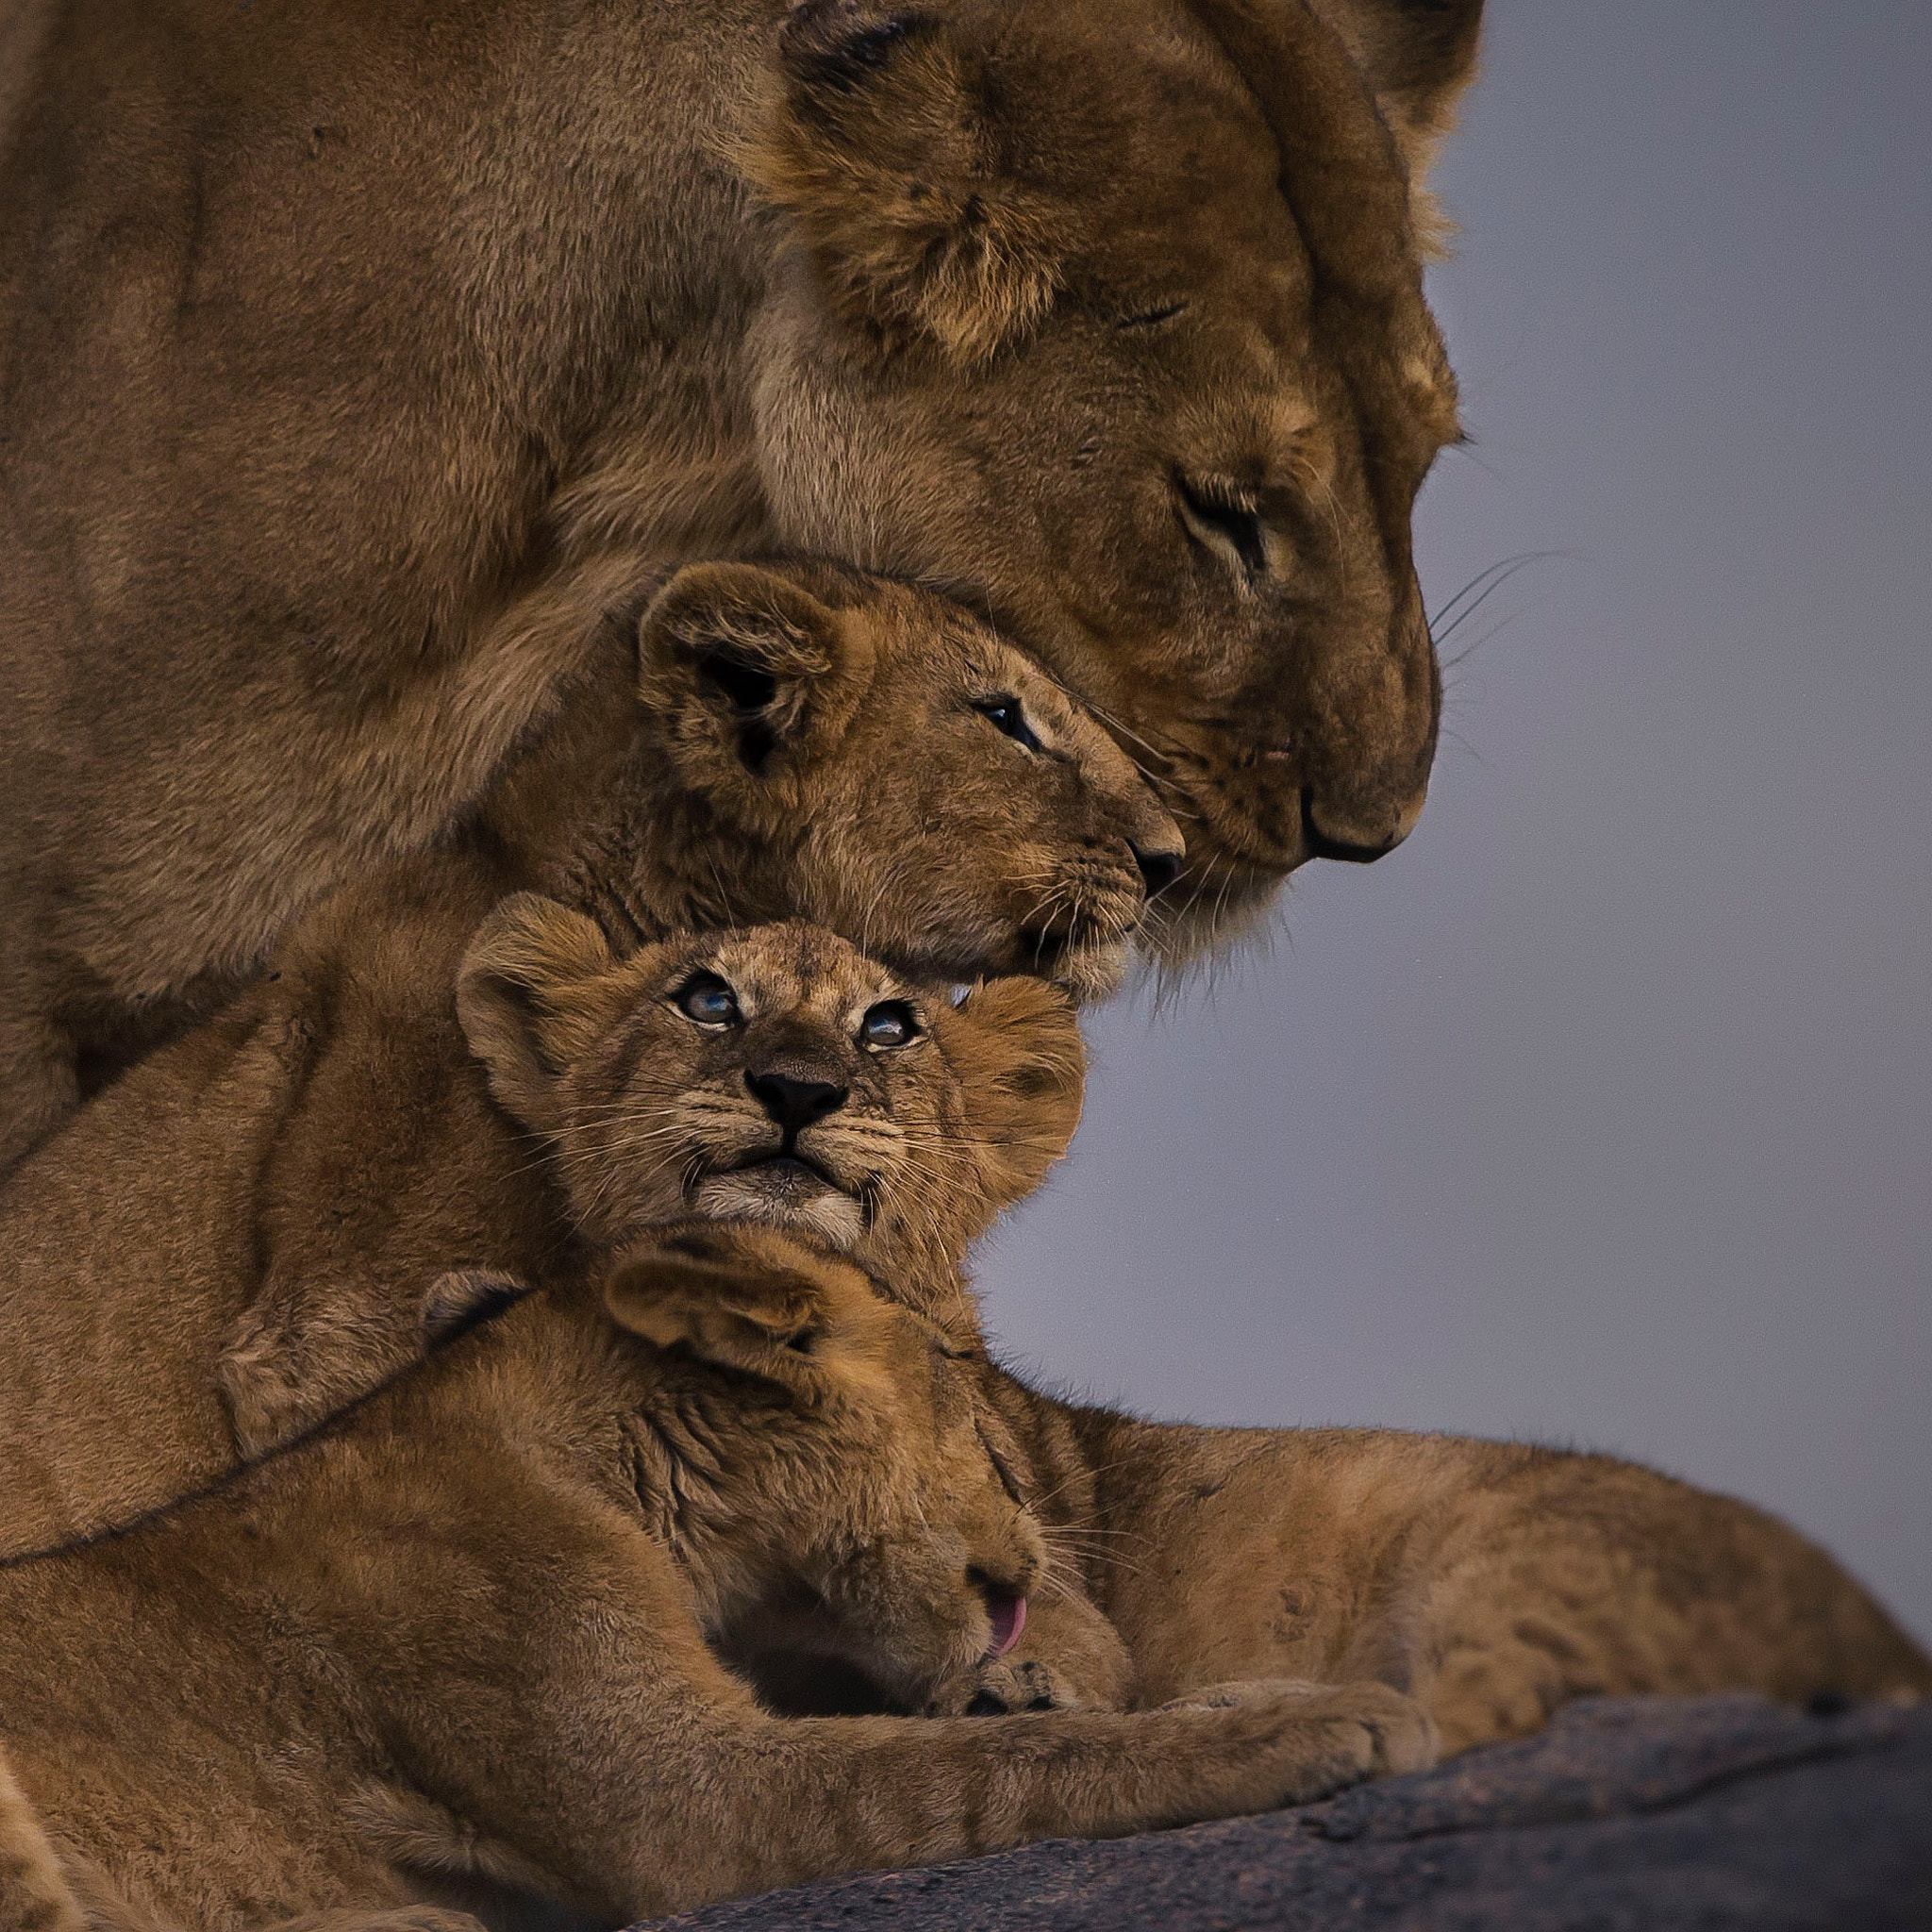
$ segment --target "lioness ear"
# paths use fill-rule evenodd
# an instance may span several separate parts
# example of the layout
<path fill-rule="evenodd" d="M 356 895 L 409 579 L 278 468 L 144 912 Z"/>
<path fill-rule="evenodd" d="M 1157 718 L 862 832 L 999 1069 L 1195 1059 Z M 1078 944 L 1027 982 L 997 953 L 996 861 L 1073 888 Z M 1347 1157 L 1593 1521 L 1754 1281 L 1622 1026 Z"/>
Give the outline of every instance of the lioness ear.
<path fill-rule="evenodd" d="M 640 620 L 640 690 L 641 701 L 662 719 L 673 751 L 690 779 L 714 798 L 732 797 L 741 805 L 787 805 L 800 764 L 836 741 L 871 680 L 874 658 L 871 634 L 860 613 L 832 609 L 789 575 L 753 565 L 713 562 L 686 568 L 675 575 Z"/>
<path fill-rule="evenodd" d="M 591 920 L 542 896 L 524 891 L 503 901 L 479 926 L 460 965 L 457 992 L 458 1014 L 472 1052 L 484 1064 L 494 1098 L 513 1116 L 538 1131 L 556 1132 L 564 1121 L 558 1080 L 571 1064 L 591 1048 L 611 1018 L 608 978 L 616 964 L 602 932 Z"/>
<path fill-rule="evenodd" d="M 1079 1121 L 1084 1092 L 1085 1051 L 1071 999 L 1062 989 L 1038 979 L 1016 977 L 986 982 L 973 989 L 958 1007 L 936 1016 L 935 1029 L 945 1031 L 948 1058 L 959 1074 L 965 1091 L 969 1136 L 980 1166 L 990 1208 L 995 1212 L 1033 1191 L 1066 1150 Z"/>
<path fill-rule="evenodd" d="M 1269 11 L 1292 13 L 1305 6 L 1340 38 L 1370 90 L 1392 137 L 1407 179 L 1409 226 L 1425 253 L 1441 257 L 1453 229 L 1429 192 L 1427 179 L 1440 142 L 1452 128 L 1457 103 L 1474 75 L 1484 0 L 1195 0 L 1223 22 L 1223 38 L 1235 44 L 1225 30 L 1231 15 L 1245 14 L 1261 23 Z"/>
<path fill-rule="evenodd" d="M 978 363 L 1030 327 L 1052 302 L 1061 278 L 1066 210 L 1001 163 L 1002 142 L 988 121 L 987 88 L 974 59 L 938 11 L 885 0 L 802 0 L 778 37 L 779 83 L 764 125 L 742 156 L 746 173 L 768 198 L 793 216 L 810 247 L 835 307 L 892 348 L 923 340 L 961 364 Z"/>
<path fill-rule="evenodd" d="M 849 1263 L 772 1230 L 727 1224 L 696 1223 L 667 1228 L 631 1246 L 612 1264 L 604 1288 L 606 1307 L 616 1324 L 659 1348 L 682 1347 L 698 1358 L 778 1383 L 796 1393 L 822 1396 L 880 1373 L 873 1340 L 888 1312 L 865 1275 Z"/>
<path fill-rule="evenodd" d="M 1413 166 L 1417 158 L 1407 152 L 1411 140 L 1431 141 L 1448 130 L 1457 100 L 1474 75 L 1485 0 L 1316 0 L 1316 10 L 1329 19 L 1356 58 Z"/>

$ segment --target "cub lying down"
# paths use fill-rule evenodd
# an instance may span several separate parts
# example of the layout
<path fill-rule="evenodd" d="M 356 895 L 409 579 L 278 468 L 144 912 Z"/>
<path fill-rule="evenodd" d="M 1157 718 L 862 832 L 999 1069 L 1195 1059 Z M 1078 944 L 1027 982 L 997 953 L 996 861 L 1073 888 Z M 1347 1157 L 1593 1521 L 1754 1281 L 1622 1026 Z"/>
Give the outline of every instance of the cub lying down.
<path fill-rule="evenodd" d="M 454 969 L 469 932 L 495 900 L 519 888 L 546 891 L 597 919 L 614 941 L 803 917 L 863 941 L 869 953 L 918 976 L 966 981 L 988 974 L 1045 974 L 1084 998 L 1111 990 L 1149 895 L 1175 877 L 1184 847 L 1177 825 L 1101 725 L 1025 657 L 958 606 L 922 591 L 815 560 L 687 567 L 651 599 L 657 575 L 616 585 L 579 691 L 505 770 L 476 814 L 425 857 L 381 866 L 292 918 L 275 944 L 209 964 L 194 995 L 158 985 L 144 1006 L 34 956 L 0 959 L 0 1173 L 54 1128 L 87 1086 L 209 1008 L 262 967 L 301 977 L 319 1001 L 338 980 L 399 1033 L 443 1019 Z M 288 1010 L 288 1028 L 329 1031 L 326 1006 Z M 122 960 L 119 978 L 139 980 L 153 962 Z"/>
<path fill-rule="evenodd" d="M 845 1249 L 917 1307 L 973 1332 L 956 1257 L 1003 1208 L 1030 1190 L 1062 1151 L 1078 1119 L 1083 1064 L 1077 1025 L 1066 991 L 1030 977 L 983 982 L 957 1005 L 891 973 L 827 931 L 796 924 L 667 939 L 618 959 L 595 922 L 528 893 L 491 914 L 442 997 L 449 1018 L 421 1036 L 393 1028 L 383 982 L 311 971 L 301 959 L 199 1034 L 138 1069 L 18 1172 L 0 1202 L 0 1538 L 16 1553 L 120 1524 L 212 1480 L 357 1397 L 421 1352 L 426 1287 L 452 1267 L 561 1281 L 632 1231 L 692 1213 L 803 1227 Z"/>
<path fill-rule="evenodd" d="M 1042 1567 L 1041 1536 L 984 1444 L 974 1376 L 955 1367 L 950 1341 L 837 1257 L 762 1250 L 763 1231 L 706 1226 L 665 1232 L 617 1258 L 600 1294 L 570 1285 L 530 1297 L 455 1341 L 317 1435 L 117 1539 L 0 1568 L 0 1706 L 16 1779 L 74 1880 L 170 1922 L 217 1931 L 333 1907 L 384 1908 L 421 1899 L 496 1909 L 535 1894 L 610 1925 L 846 1869 L 965 1857 L 1037 1837 L 1121 1833 L 1308 1799 L 1369 1774 L 1426 1763 L 1434 1744 L 1421 1711 L 1383 1685 L 1243 1684 L 1135 1715 L 1070 1710 L 1001 1718 L 771 1718 L 707 1646 L 740 1619 L 806 1598 L 857 1662 L 916 1708 L 1011 1641 Z M 501 1289 L 446 1283 L 445 1305 Z"/>
<path fill-rule="evenodd" d="M 1752 1689 L 1796 1703 L 1823 1694 L 1907 1698 L 1932 1694 L 1932 1666 L 1880 1607 L 1821 1551 L 1763 1512 L 1609 1457 L 1385 1430 L 1212 1429 L 1155 1424 L 1041 1398 L 971 1344 L 954 1349 L 956 1371 L 974 1380 L 986 1442 L 1043 1526 L 1059 1574 L 1014 1647 L 979 1666 L 972 1707 L 1155 1703 L 1222 1679 L 1279 1677 L 1341 1684 L 1372 1676 L 1411 1694 L 1428 1711 L 1448 1752 L 1538 1729 L 1557 1707 L 1578 1696 Z M 740 1270 L 785 1252 L 775 1247 L 738 1258 Z"/>
<path fill-rule="evenodd" d="M 996 1374 L 989 1394 L 1017 1437 L 1035 1504 L 1060 1547 L 1081 1550 L 1085 1615 L 1102 1614 L 1124 1644 L 1140 1700 L 1159 1700 L 1221 1677 L 1378 1678 L 1413 1695 L 1432 1715 L 1446 1753 L 1534 1731 L 1575 1697 L 1753 1690 L 1796 1704 L 1820 1696 L 1912 1699 L 1932 1695 L 1932 1664 L 1886 1611 L 1825 1553 L 1766 1512 L 1615 1458 L 1519 1444 L 1380 1429 L 1202 1428 L 1059 1404 Z M 1016 1661 L 1003 1658 L 990 1670 L 1003 1679 Z"/>
<path fill-rule="evenodd" d="M 1380 1677 L 1421 1697 L 1454 1747 L 1532 1729 L 1567 1698 L 1595 1692 L 1757 1688 L 1784 1697 L 1932 1689 L 1932 1669 L 1881 1609 L 1822 1553 L 1761 1513 L 1610 1459 L 1384 1431 L 1209 1430 L 1156 1424 L 1044 1399 L 982 1361 L 983 1395 L 1006 1467 L 1052 1528 L 1058 1570 L 1019 1643 L 950 1707 L 1114 1706 L 1233 1676 Z M 498 1095 L 538 1136 L 521 1142 L 487 1105 L 456 1115 L 475 1138 L 438 1140 L 441 1117 L 426 1118 L 424 1183 L 477 1202 L 475 1227 L 608 1230 L 690 1211 L 743 1216 L 850 1243 L 868 1268 L 973 1346 L 958 1263 L 966 1241 L 1058 1156 L 1079 1110 L 1078 1037 L 1062 996 L 1034 981 L 993 983 L 955 1009 L 890 977 L 829 937 L 758 933 L 672 941 L 616 963 L 589 922 L 528 899 L 508 907 L 478 939 L 465 977 L 464 1014 Z M 239 1456 L 221 1386 L 263 1440 L 318 1387 L 346 1397 L 417 1353 L 435 1264 L 519 1252 L 501 1232 L 494 1247 L 452 1245 L 394 1274 L 317 1266 L 285 1301 L 250 1309 L 217 1268 L 158 1286 L 105 1251 L 51 1323 L 16 1326 L 0 1362 L 16 1379 L 0 1407 L 10 1528 L 111 1522 L 230 1469 Z M 332 1228 L 330 1107 L 317 1108 L 308 1229 Z M 775 1072 L 779 1106 L 846 1091 L 841 1105 L 786 1126 L 745 1083 Z M 160 1119 L 156 1141 L 173 1146 L 199 1122 Z M 92 1238 L 77 1192 L 67 1239 Z M 239 1308 L 251 1341 L 222 1356 Z M 860 1043 L 899 1038 L 909 1011 L 914 1045 Z"/>

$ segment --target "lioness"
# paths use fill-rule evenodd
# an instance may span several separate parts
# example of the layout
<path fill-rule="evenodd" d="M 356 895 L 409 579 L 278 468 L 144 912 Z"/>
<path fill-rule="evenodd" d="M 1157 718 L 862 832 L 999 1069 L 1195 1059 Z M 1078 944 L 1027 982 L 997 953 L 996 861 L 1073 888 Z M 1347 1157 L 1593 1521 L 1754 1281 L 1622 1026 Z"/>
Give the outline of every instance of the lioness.
<path fill-rule="evenodd" d="M 114 1540 L 0 1568 L 0 1703 L 13 1772 L 58 1852 L 91 1863 L 141 1912 L 214 1932 L 333 1907 L 545 1899 L 608 1925 L 849 1869 L 959 1857 L 1040 1837 L 1116 1834 L 1299 1801 L 1433 1756 L 1427 1720 L 1386 1686 L 1244 1685 L 1137 1715 L 1066 1711 L 991 1719 L 774 1719 L 706 1645 L 744 1612 L 801 1593 L 842 1630 L 853 1656 L 916 1705 L 1011 1638 L 1042 1559 L 1041 1538 L 981 1442 L 973 1386 L 955 1373 L 943 1340 L 845 1262 L 809 1257 L 718 1280 L 716 1236 L 694 1258 L 674 1233 L 618 1261 L 600 1297 L 570 1288 L 532 1297 L 460 1339 L 313 1439 Z"/>
<path fill-rule="evenodd" d="M 1436 737 L 1439 682 L 1410 560 L 1410 501 L 1456 421 L 1455 389 L 1421 289 L 1421 168 L 1473 64 L 1479 0 L 431 0 L 236 7 L 228 0 L 10 0 L 0 148 L 0 1110 L 71 1105 L 72 1045 L 47 1019 L 71 983 L 117 1011 L 245 970 L 302 908 L 371 864 L 444 837 L 595 663 L 597 617 L 635 562 L 805 547 L 954 588 L 985 606 L 1110 721 L 1189 815 L 1199 922 L 1259 901 L 1311 854 L 1371 858 L 1405 835 L 1420 810 Z M 594 678 L 570 704 L 622 701 Z"/>
<path fill-rule="evenodd" d="M 619 958 L 590 917 L 532 894 L 514 895 L 482 923 L 466 890 L 410 903 L 386 898 L 375 926 L 281 949 L 279 972 L 187 1040 L 147 1059 L 17 1171 L 0 1200 L 0 1553 L 31 1549 L 119 1524 L 218 1477 L 354 1399 L 417 1354 L 443 1319 L 425 1291 L 451 1268 L 487 1269 L 541 1282 L 575 1277 L 591 1255 L 638 1228 L 695 1213 L 799 1227 L 848 1252 L 923 1312 L 974 1332 L 957 1257 L 1003 1208 L 1031 1190 L 1064 1148 L 1078 1119 L 1084 1058 L 1067 992 L 1025 976 L 983 982 L 956 1003 L 897 976 L 828 932 L 801 924 L 675 937 Z"/>
<path fill-rule="evenodd" d="M 617 939 L 802 916 L 863 938 L 871 952 L 923 978 L 970 980 L 988 974 L 1046 973 L 1089 998 L 1113 987 L 1149 896 L 1173 881 L 1184 854 L 1181 831 L 1109 737 L 1037 666 L 961 608 L 923 591 L 824 563 L 794 560 L 688 567 L 653 597 L 661 575 L 633 565 L 594 624 L 599 702 L 576 704 L 512 760 L 481 808 L 432 856 L 373 869 L 290 935 L 283 959 L 357 946 L 392 974 L 418 949 L 429 1009 L 442 1008 L 467 927 L 437 933 L 417 909 L 425 899 L 474 907 L 469 924 L 508 891 L 541 887 L 589 911 Z M 0 958 L 0 1034 L 11 1014 L 64 1043 L 38 1095 L 0 1077 L 0 1167 L 51 1124 L 77 1091 L 84 1061 L 98 1078 L 233 988 L 258 962 L 239 956 L 205 972 L 192 997 L 155 997 L 132 1013 L 77 960 L 59 958 L 58 908 L 46 907 L 42 974 L 24 979 Z"/>

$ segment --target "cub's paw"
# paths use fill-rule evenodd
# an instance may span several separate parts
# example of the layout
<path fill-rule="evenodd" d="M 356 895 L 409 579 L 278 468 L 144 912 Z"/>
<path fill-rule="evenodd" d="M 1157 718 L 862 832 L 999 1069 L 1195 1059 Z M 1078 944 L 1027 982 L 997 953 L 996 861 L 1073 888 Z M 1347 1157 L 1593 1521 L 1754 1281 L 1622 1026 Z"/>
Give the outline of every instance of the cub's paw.
<path fill-rule="evenodd" d="M 1375 1680 L 1357 1680 L 1321 1690 L 1313 1701 L 1361 1728 L 1371 1743 L 1369 1776 L 1395 1775 L 1434 1766 L 1440 1754 L 1440 1735 L 1428 1711 L 1415 1700 Z"/>
<path fill-rule="evenodd" d="M 1439 1750 L 1436 1729 L 1427 1712 L 1411 1699 L 1378 1682 L 1364 1679 L 1333 1686 L 1277 1679 L 1218 1686 L 1197 1691 L 1162 1708 L 1206 1710 L 1256 1752 L 1255 1768 L 1264 1808 L 1311 1802 L 1364 1779 L 1423 1769 L 1434 1763 Z"/>
<path fill-rule="evenodd" d="M 1063 1612 L 1041 1616 L 1028 1624 L 1025 1640 L 1011 1652 L 984 1659 L 942 1685 L 928 1707 L 928 1714 L 987 1716 L 1046 1711 L 1121 1711 L 1131 1703 L 1132 1670 L 1124 1646 L 1110 1625 L 1091 1610 L 1074 1617 Z"/>
<path fill-rule="evenodd" d="M 1019 1641 L 1005 1654 L 985 1657 L 942 1688 L 929 1710 L 934 1715 L 992 1715 L 1051 1710 L 1105 1712 L 1124 1710 L 1131 1705 L 1134 1674 L 1131 1659 L 1115 1627 L 1080 1590 L 1061 1581 L 1031 1598 Z"/>
<path fill-rule="evenodd" d="M 982 1716 L 1079 1707 L 1079 1701 L 1071 1685 L 1064 1685 L 1051 1666 L 1037 1659 L 1006 1657 L 989 1660 L 980 1667 L 969 1700 L 964 1707 L 965 1715 Z"/>

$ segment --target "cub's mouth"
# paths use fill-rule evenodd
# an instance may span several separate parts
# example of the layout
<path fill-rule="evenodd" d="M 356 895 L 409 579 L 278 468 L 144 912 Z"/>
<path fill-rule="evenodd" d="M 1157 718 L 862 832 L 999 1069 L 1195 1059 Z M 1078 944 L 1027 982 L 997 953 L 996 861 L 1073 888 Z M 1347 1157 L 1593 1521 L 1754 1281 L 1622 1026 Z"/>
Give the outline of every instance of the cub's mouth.
<path fill-rule="evenodd" d="M 863 1232 L 867 1215 L 862 1201 L 825 1169 L 794 1148 L 773 1153 L 753 1153 L 730 1167 L 708 1172 L 699 1179 L 691 1198 L 693 1210 L 706 1218 L 755 1222 L 768 1225 L 809 1230 L 838 1249 L 849 1247 Z"/>
<path fill-rule="evenodd" d="M 851 1192 L 830 1172 L 808 1156 L 794 1148 L 774 1155 L 750 1154 L 737 1163 L 727 1172 L 782 1197 L 806 1197 L 828 1190 L 841 1193 Z"/>

